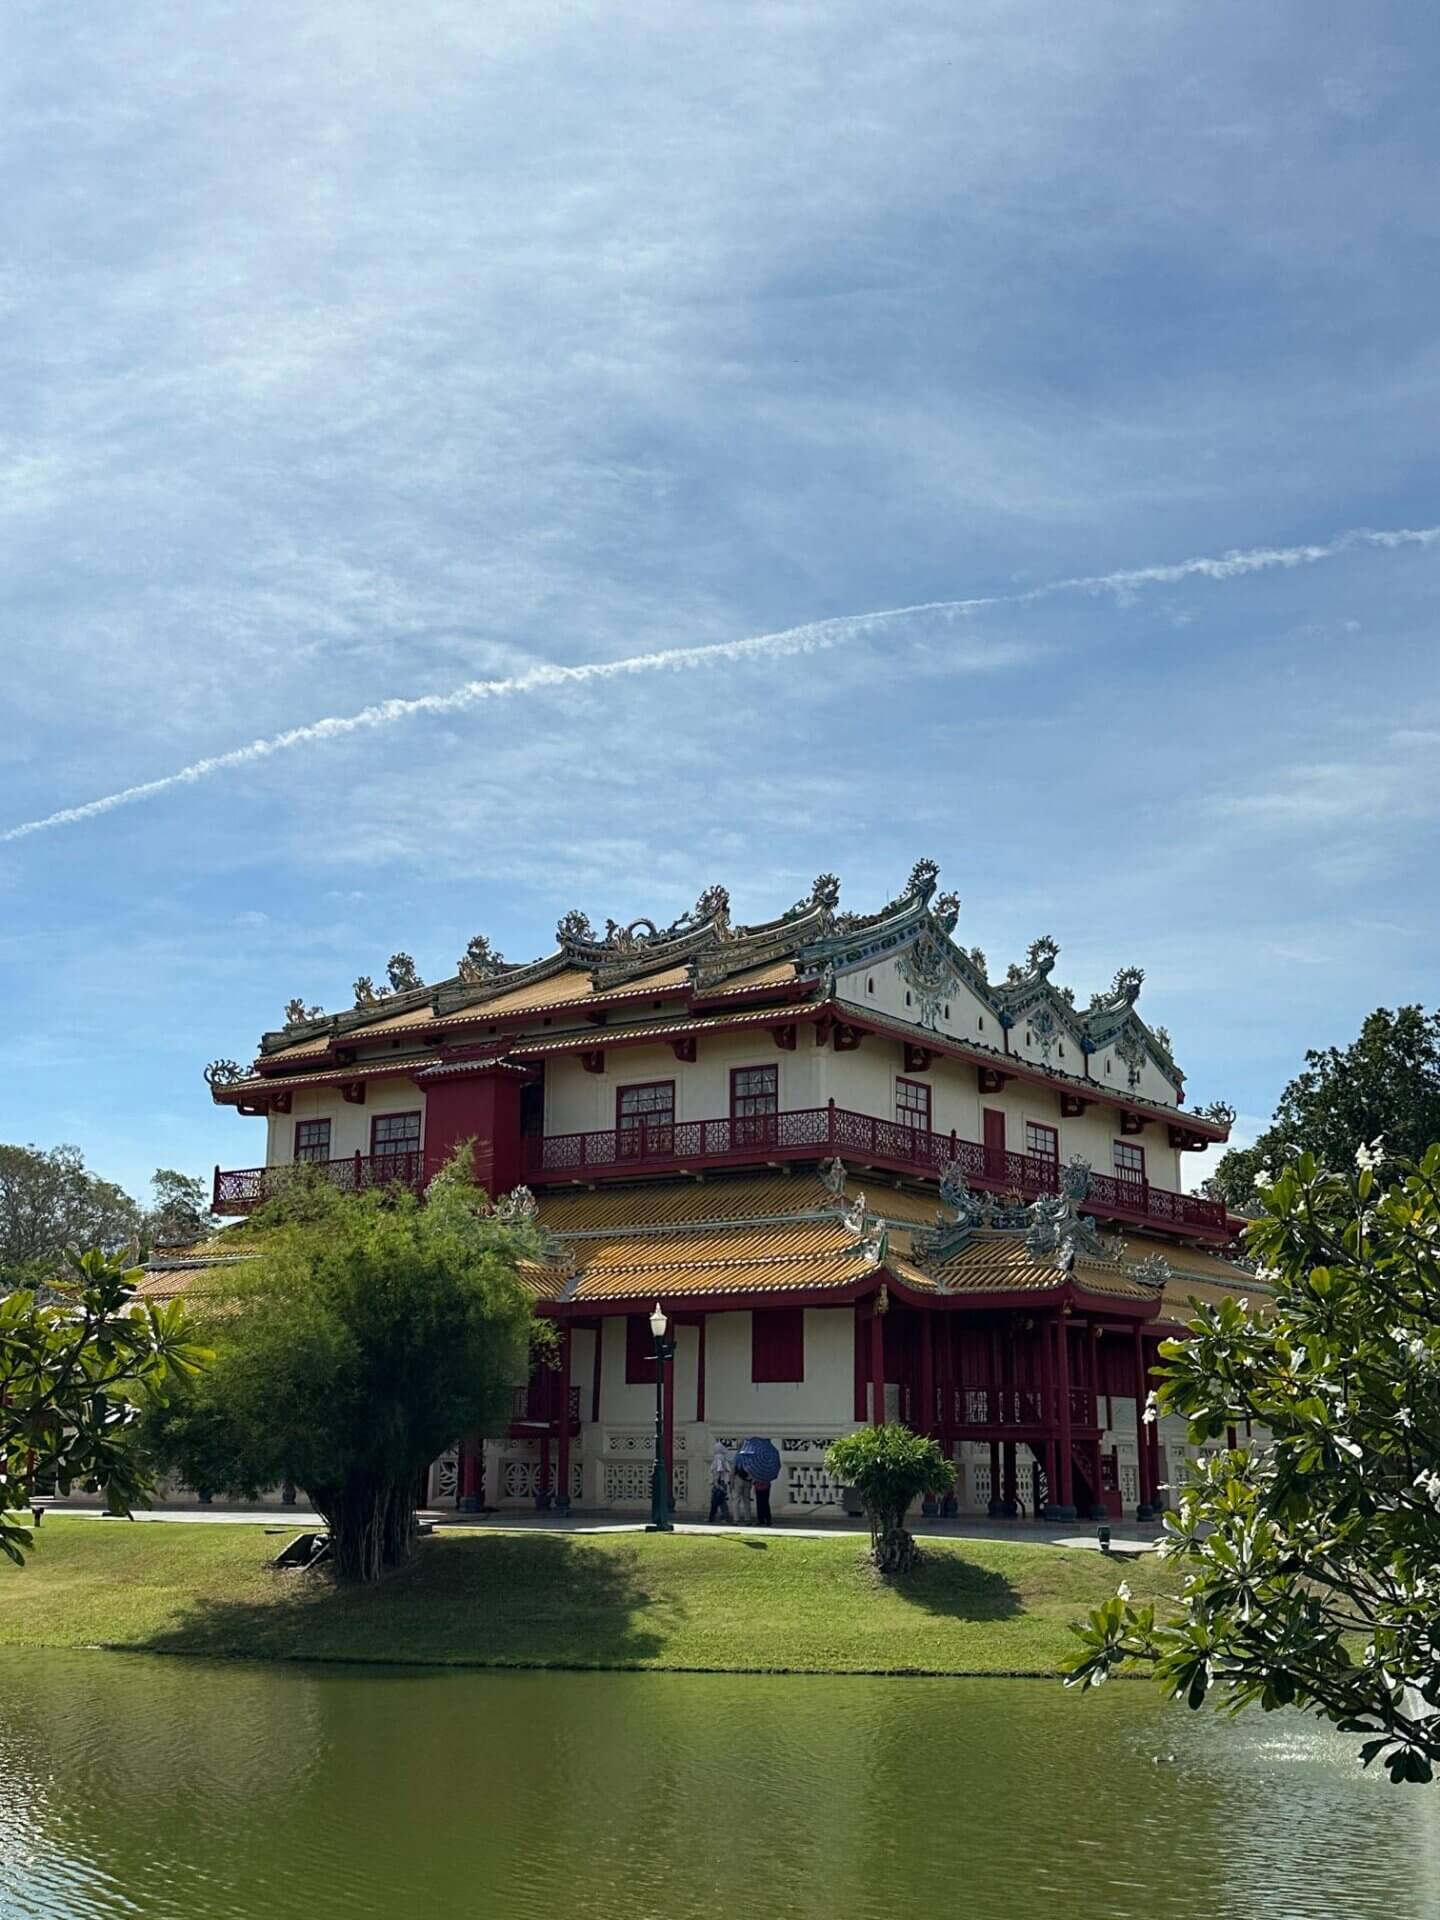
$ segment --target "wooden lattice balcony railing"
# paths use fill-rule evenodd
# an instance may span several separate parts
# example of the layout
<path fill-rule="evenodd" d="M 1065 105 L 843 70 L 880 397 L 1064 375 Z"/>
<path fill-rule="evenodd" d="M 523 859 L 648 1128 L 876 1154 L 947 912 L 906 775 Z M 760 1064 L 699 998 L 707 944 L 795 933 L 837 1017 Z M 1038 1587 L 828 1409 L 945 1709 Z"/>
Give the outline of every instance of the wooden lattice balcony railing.
<path fill-rule="evenodd" d="M 951 1133 L 933 1132 L 830 1105 L 774 1114 L 679 1122 L 644 1120 L 632 1127 L 533 1137 L 527 1141 L 527 1180 L 538 1187 L 581 1181 L 840 1158 L 854 1166 L 936 1177 L 952 1161 L 973 1189 L 1029 1200 L 1059 1190 L 1059 1161 L 984 1146 Z M 215 1172 L 213 1207 L 219 1215 L 251 1212 L 298 1178 L 320 1179 L 347 1192 L 396 1183 L 419 1189 L 426 1178 L 422 1153 L 363 1155 L 284 1166 Z M 1082 1209 L 1099 1217 L 1226 1241 L 1230 1236 L 1223 1204 L 1110 1174 L 1092 1173 Z"/>
<path fill-rule="evenodd" d="M 678 1122 L 643 1120 L 634 1126 L 534 1138 L 530 1143 L 529 1179 L 536 1185 L 649 1173 L 813 1159 L 837 1155 L 853 1164 L 935 1176 L 953 1161 L 972 1188 L 1001 1194 L 1016 1193 L 1025 1201 L 1059 1190 L 1059 1161 L 984 1146 L 954 1134 L 929 1131 L 831 1106 L 765 1115 Z M 1223 1204 L 1149 1185 L 1145 1180 L 1092 1172 L 1083 1208 L 1097 1215 L 1225 1240 L 1230 1236 Z"/>
<path fill-rule="evenodd" d="M 511 1424 L 536 1424 L 555 1420 L 559 1409 L 552 1404 L 558 1397 L 558 1393 L 522 1386 L 512 1388 Z M 578 1423 L 580 1418 L 580 1387 L 572 1384 L 567 1391 L 569 1416 L 572 1426 Z"/>
<path fill-rule="evenodd" d="M 952 1389 L 947 1420 L 946 1389 L 936 1386 L 937 1423 L 953 1428 L 995 1429 L 998 1438 L 1002 1429 L 1042 1429 L 1054 1423 L 1054 1408 L 1047 1410 L 1045 1393 L 1041 1388 L 1030 1386 L 955 1385 Z M 1097 1425 L 1097 1398 L 1086 1388 L 1072 1386 L 1069 1390 L 1071 1423 L 1075 1428 L 1089 1428 Z"/>
<path fill-rule="evenodd" d="M 248 1213 L 302 1181 L 318 1181 L 342 1191 L 353 1192 L 396 1185 L 418 1189 L 424 1181 L 423 1155 L 419 1151 L 372 1155 L 356 1154 L 336 1159 L 299 1161 L 291 1164 L 238 1170 L 215 1170 L 212 1211 L 221 1216 Z"/>

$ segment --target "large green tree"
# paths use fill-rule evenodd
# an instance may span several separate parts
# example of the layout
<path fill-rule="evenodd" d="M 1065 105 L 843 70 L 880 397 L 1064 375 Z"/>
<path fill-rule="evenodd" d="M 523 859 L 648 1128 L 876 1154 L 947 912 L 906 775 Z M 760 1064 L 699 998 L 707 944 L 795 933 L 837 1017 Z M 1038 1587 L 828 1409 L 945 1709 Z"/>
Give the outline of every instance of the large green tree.
<path fill-rule="evenodd" d="M 1394 1012 L 1382 1007 L 1367 1017 L 1357 1039 L 1347 1047 L 1308 1051 L 1304 1070 L 1285 1087 L 1270 1126 L 1250 1148 L 1233 1150 L 1222 1156 L 1207 1186 L 1214 1196 L 1247 1211 L 1253 1210 L 1255 1175 L 1308 1150 L 1325 1166 L 1347 1162 L 1356 1142 L 1383 1136 L 1389 1151 L 1418 1160 L 1432 1141 L 1440 1140 L 1440 1011 L 1430 1014 L 1413 1004 Z"/>
<path fill-rule="evenodd" d="M 118 1251 L 140 1238 L 142 1212 L 128 1193 L 88 1170 L 80 1150 L 67 1144 L 44 1150 L 28 1145 L 0 1145 L 0 1287 L 46 1279 L 62 1267 L 67 1247 L 98 1247 L 105 1251 Z"/>
<path fill-rule="evenodd" d="M 317 1184 L 286 1198 L 249 1239 L 255 1258 L 212 1273 L 212 1287 L 192 1304 L 216 1358 L 192 1397 L 159 1412 L 149 1429 L 157 1459 L 180 1470 L 191 1484 L 244 1496 L 286 1480 L 302 1488 L 329 1526 L 338 1576 L 368 1582 L 408 1557 L 413 1539 L 416 1484 L 423 1469 L 462 1433 L 504 1428 L 512 1385 L 526 1376 L 536 1324 L 516 1262 L 538 1251 L 538 1235 L 521 1216 L 498 1217 L 473 1186 L 468 1152 L 463 1152 L 431 1183 L 424 1202 L 402 1189 L 341 1195 Z"/>
<path fill-rule="evenodd" d="M 1363 1759 L 1382 1759 L 1395 1780 L 1429 1780 L 1440 1757 L 1440 1144 L 1417 1161 L 1391 1161 L 1375 1143 L 1360 1148 L 1344 1172 L 1326 1172 L 1306 1153 L 1258 1187 L 1262 1215 L 1247 1231 L 1248 1246 L 1276 1295 L 1262 1312 L 1237 1299 L 1199 1311 L 1184 1340 L 1162 1343 L 1158 1411 L 1186 1415 L 1193 1441 L 1222 1445 L 1183 1494 L 1163 1544 L 1183 1573 L 1182 1600 L 1173 1618 L 1133 1606 L 1124 1590 L 1090 1617 L 1070 1681 L 1092 1686 L 1129 1658 L 1147 1662 L 1172 1694 L 1198 1708 L 1215 1688 L 1232 1707 L 1307 1707 L 1365 1738 Z M 1231 1452 L 1222 1441 L 1243 1423 L 1251 1423 L 1252 1443 Z"/>
<path fill-rule="evenodd" d="M 65 1277 L 52 1277 L 43 1299 L 30 1289 L 16 1289 L 0 1297 L 0 1550 L 17 1563 L 31 1538 L 28 1530 L 15 1516 L 27 1509 L 34 1489 L 55 1485 L 64 1494 L 79 1482 L 104 1492 L 110 1511 L 123 1514 L 147 1499 L 150 1478 L 133 1430 L 142 1412 L 190 1382 L 209 1357 L 193 1340 L 182 1307 L 137 1301 L 134 1288 L 141 1275 L 121 1256 L 93 1250 L 68 1256 Z"/>

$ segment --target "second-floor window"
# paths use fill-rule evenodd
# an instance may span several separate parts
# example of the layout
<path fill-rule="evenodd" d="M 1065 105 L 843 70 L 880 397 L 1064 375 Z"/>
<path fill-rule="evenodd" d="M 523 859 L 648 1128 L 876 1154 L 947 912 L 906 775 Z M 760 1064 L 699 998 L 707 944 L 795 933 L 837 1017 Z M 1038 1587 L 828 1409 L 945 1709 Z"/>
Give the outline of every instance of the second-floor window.
<path fill-rule="evenodd" d="M 904 1078 L 896 1078 L 895 1117 L 897 1124 L 928 1133 L 931 1128 L 931 1089 L 927 1084 Z"/>
<path fill-rule="evenodd" d="M 1025 1126 L 1025 1153 L 1030 1157 L 1044 1160 L 1058 1166 L 1059 1150 L 1058 1130 L 1045 1124 L 1026 1121 Z"/>
<path fill-rule="evenodd" d="M 670 1153 L 673 1149 L 675 1109 L 675 1082 L 667 1081 L 622 1087 L 617 1093 L 617 1157 L 623 1159 Z"/>
<path fill-rule="evenodd" d="M 775 1116 L 778 1112 L 778 1067 L 773 1064 L 731 1070 L 731 1099 L 732 1143 L 738 1146 L 769 1143 L 775 1136 Z"/>
<path fill-rule="evenodd" d="M 295 1128 L 294 1161 L 322 1162 L 330 1158 L 331 1121 L 327 1118 L 297 1122 Z"/>
<path fill-rule="evenodd" d="M 421 1115 L 417 1112 L 376 1115 L 372 1120 L 371 1151 L 373 1157 L 397 1157 L 418 1155 L 420 1148 Z"/>
<path fill-rule="evenodd" d="M 1142 1184 L 1146 1177 L 1144 1148 L 1131 1142 L 1116 1140 L 1113 1144 L 1113 1166 L 1116 1178 Z"/>

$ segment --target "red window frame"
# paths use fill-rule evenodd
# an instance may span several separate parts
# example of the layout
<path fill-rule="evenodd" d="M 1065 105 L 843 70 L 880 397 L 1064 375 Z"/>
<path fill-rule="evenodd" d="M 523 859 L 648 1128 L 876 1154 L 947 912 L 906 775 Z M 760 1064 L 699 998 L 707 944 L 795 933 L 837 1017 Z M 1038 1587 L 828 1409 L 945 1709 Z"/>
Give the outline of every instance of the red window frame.
<path fill-rule="evenodd" d="M 898 1075 L 895 1084 L 895 1124 L 927 1133 L 932 1132 L 932 1088 L 926 1083 Z"/>
<path fill-rule="evenodd" d="M 674 1149 L 676 1082 L 671 1080 L 633 1083 L 616 1089 L 615 1130 L 617 1159 L 642 1159 L 671 1156 Z M 625 1100 L 639 1094 L 650 1094 L 660 1092 L 668 1093 L 668 1107 L 643 1108 L 627 1114 Z"/>
<path fill-rule="evenodd" d="M 732 1147 L 765 1146 L 773 1144 L 778 1135 L 779 1089 L 777 1064 L 768 1063 L 730 1069 L 730 1114 Z"/>
<path fill-rule="evenodd" d="M 752 1348 L 751 1379 L 754 1384 L 787 1384 L 804 1382 L 804 1308 L 775 1308 L 751 1313 Z"/>
<path fill-rule="evenodd" d="M 654 1385 L 656 1376 L 654 1335 L 650 1327 L 648 1314 L 631 1314 L 626 1316 L 626 1345 L 625 1378 L 628 1385 Z"/>
<path fill-rule="evenodd" d="M 1117 1179 L 1141 1185 L 1145 1184 L 1147 1179 L 1145 1149 L 1142 1145 L 1126 1140 L 1115 1139 L 1112 1143 L 1112 1170 Z"/>
<path fill-rule="evenodd" d="M 300 1120 L 295 1122 L 292 1158 L 297 1163 L 314 1162 L 323 1163 L 330 1159 L 332 1121 L 327 1117 L 320 1119 Z"/>
<path fill-rule="evenodd" d="M 371 1121 L 370 1153 L 372 1158 L 397 1158 L 418 1156 L 421 1150 L 421 1132 L 422 1116 L 420 1110 L 408 1110 L 403 1112 L 375 1114 Z M 381 1136 L 380 1129 L 401 1122 L 413 1122 L 413 1131 L 408 1128 L 404 1135 L 391 1138 Z"/>
<path fill-rule="evenodd" d="M 1058 1167 L 1059 1163 L 1059 1135 L 1057 1127 L 1027 1119 L 1024 1123 L 1024 1152 L 1028 1158 L 1044 1160 Z"/>

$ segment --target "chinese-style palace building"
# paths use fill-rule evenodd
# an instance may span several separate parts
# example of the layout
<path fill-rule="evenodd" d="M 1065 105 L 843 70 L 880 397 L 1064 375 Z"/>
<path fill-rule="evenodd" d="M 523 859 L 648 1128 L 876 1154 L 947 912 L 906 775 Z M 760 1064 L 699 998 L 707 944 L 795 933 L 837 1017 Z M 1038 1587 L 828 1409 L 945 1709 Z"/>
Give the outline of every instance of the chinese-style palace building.
<path fill-rule="evenodd" d="M 837 1510 L 841 1494 L 822 1464 L 829 1440 L 863 1422 L 900 1420 L 934 1435 L 956 1463 L 960 1512 L 1129 1516 L 1153 1508 L 1186 1470 L 1184 1430 L 1137 1420 L 1157 1342 L 1182 1324 L 1188 1300 L 1265 1290 L 1232 1260 L 1234 1224 L 1220 1204 L 1184 1192 L 1183 1155 L 1228 1137 L 1229 1109 L 1188 1110 L 1168 1038 L 1137 1013 L 1142 972 L 1127 968 L 1085 1006 L 1052 979 L 1058 947 L 1042 937 L 999 984 L 954 938 L 960 904 L 921 860 L 900 896 L 873 914 L 841 912 L 832 875 L 775 920 L 737 927 L 719 887 L 667 928 L 642 920 L 596 933 L 582 913 L 566 914 L 550 956 L 520 967 L 473 956 L 458 977 L 267 1033 L 252 1068 L 219 1061 L 207 1073 L 215 1101 L 266 1122 L 264 1165 L 215 1172 L 214 1211 L 241 1216 L 281 1188 L 298 1163 L 343 1187 L 428 1180 L 460 1142 L 473 1140 L 477 1181 L 503 1205 L 537 1214 L 545 1260 L 530 1272 L 538 1311 L 557 1323 L 559 1363 L 516 1385 L 508 1434 L 460 1440 L 431 1471 L 431 1503 L 640 1512 L 649 1500 L 656 1384 L 648 1311 L 659 1299 L 675 1330 L 664 1438 L 679 1513 L 704 1512 L 712 1445 L 768 1434 L 785 1462 L 773 1504 L 793 1516 Z M 202 1254 L 153 1262 L 147 1290 L 177 1291 L 206 1264 Z"/>

